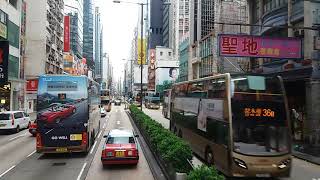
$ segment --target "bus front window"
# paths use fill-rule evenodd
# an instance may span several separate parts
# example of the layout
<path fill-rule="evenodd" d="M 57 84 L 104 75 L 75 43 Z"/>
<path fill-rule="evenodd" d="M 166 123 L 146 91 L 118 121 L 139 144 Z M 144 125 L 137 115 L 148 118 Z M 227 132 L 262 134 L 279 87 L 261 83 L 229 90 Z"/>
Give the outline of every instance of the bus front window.
<path fill-rule="evenodd" d="M 289 152 L 289 133 L 284 98 L 279 79 L 277 78 L 269 78 L 259 77 L 255 78 L 249 77 L 243 77 L 232 80 L 233 85 L 231 86 L 232 94 L 232 117 L 233 135 L 234 151 L 237 152 L 248 155 L 271 155 L 284 154 Z M 249 81 L 253 79 L 253 83 Z"/>

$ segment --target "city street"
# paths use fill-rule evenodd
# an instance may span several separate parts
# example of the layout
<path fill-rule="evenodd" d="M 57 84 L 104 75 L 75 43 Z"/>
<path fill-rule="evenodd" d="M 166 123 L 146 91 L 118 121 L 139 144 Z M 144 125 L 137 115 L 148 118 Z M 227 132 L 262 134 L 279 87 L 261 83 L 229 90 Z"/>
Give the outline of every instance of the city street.
<path fill-rule="evenodd" d="M 71 179 L 77 180 L 84 179 L 90 180 L 109 179 L 142 179 L 151 180 L 153 177 L 146 160 L 141 149 L 139 149 L 140 155 L 139 163 L 136 167 L 132 166 L 117 166 L 110 168 L 103 168 L 100 159 L 102 146 L 104 141 L 103 134 L 107 133 L 110 129 L 117 128 L 132 128 L 129 120 L 124 110 L 124 106 L 113 106 L 112 110 L 102 122 L 103 127 L 101 133 L 99 133 L 94 145 L 88 155 L 82 153 L 68 154 L 60 154 L 44 155 L 35 153 L 35 138 L 31 136 L 27 130 L 22 131 L 17 134 L 10 134 L 2 133 L 0 136 L 0 179 L 11 180 L 23 179 L 23 180 L 46 179 L 44 180 Z"/>
<path fill-rule="evenodd" d="M 289 178 L 282 178 L 282 180 L 318 180 L 320 177 L 320 166 L 316 165 L 300 159 L 294 158 L 293 159 L 293 166 L 291 172 L 291 177 Z M 164 127 L 169 128 L 169 120 L 163 117 L 162 112 L 162 106 L 159 110 L 149 109 L 148 109 L 144 107 L 143 110 L 144 112 L 155 120 L 162 124 Z M 193 162 L 193 163 L 197 165 L 201 163 L 198 159 L 194 157 Z"/>

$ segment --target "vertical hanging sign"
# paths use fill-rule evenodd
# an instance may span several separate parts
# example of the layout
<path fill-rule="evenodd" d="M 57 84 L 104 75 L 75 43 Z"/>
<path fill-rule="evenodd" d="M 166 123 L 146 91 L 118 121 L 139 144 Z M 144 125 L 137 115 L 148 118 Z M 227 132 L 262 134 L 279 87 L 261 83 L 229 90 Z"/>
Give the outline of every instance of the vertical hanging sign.
<path fill-rule="evenodd" d="M 70 50 L 70 16 L 64 16 L 64 52 L 69 52 Z"/>
<path fill-rule="evenodd" d="M 2 84 L 7 83 L 8 79 L 8 63 L 9 47 L 9 42 L 7 41 L 0 41 L 0 84 Z"/>

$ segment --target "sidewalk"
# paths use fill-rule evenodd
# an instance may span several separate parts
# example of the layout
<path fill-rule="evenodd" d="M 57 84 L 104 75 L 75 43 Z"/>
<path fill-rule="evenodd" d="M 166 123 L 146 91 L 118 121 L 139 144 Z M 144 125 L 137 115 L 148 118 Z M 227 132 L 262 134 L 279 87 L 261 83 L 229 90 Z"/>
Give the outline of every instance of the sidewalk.
<path fill-rule="evenodd" d="M 320 147 L 314 147 L 299 145 L 296 144 L 292 152 L 293 156 L 300 159 L 305 160 L 312 163 L 319 165 L 320 165 Z"/>

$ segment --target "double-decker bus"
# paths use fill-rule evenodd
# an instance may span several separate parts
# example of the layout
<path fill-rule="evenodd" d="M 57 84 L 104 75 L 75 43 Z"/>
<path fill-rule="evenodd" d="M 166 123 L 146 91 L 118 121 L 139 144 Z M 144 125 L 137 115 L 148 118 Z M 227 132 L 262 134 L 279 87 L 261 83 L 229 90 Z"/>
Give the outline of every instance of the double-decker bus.
<path fill-rule="evenodd" d="M 39 76 L 39 82 L 37 100 L 37 125 L 38 125 L 36 137 L 36 151 L 42 153 L 55 153 L 78 152 L 88 152 L 96 137 L 100 129 L 100 93 L 99 84 L 84 76 L 52 75 Z"/>
<path fill-rule="evenodd" d="M 291 164 L 291 146 L 290 127 L 287 102 L 284 87 L 281 77 L 271 77 L 255 75 L 237 75 L 224 74 L 191 81 L 178 83 L 173 85 L 171 100 L 172 105 L 171 110 L 170 130 L 190 143 L 192 150 L 209 164 L 213 165 L 227 176 L 242 177 L 286 177 L 290 176 Z"/>
<path fill-rule="evenodd" d="M 112 108 L 111 103 L 112 105 L 111 101 L 110 90 L 106 89 L 102 89 L 101 92 L 101 106 L 104 107 L 107 112 L 110 112 L 111 110 L 111 106 Z"/>
<path fill-rule="evenodd" d="M 152 92 L 147 92 L 145 96 L 145 104 L 146 108 L 153 109 L 159 109 L 160 107 L 160 93 Z"/>

